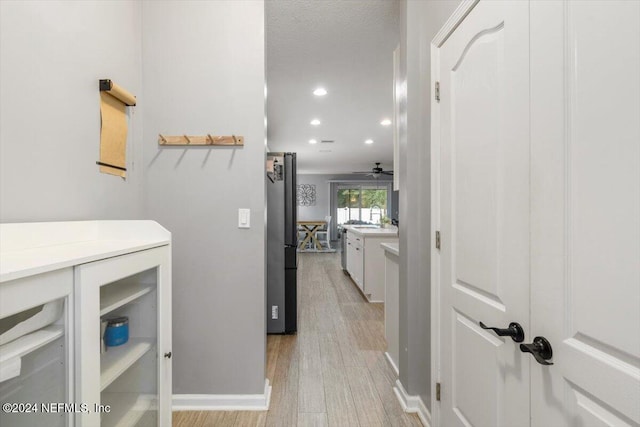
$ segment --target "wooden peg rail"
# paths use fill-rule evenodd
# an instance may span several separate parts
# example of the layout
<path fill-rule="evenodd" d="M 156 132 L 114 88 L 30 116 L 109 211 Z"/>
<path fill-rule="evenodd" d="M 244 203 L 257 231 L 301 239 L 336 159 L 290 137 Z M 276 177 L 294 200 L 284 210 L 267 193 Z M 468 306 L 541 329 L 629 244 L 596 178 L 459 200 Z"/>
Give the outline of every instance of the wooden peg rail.
<path fill-rule="evenodd" d="M 241 136 L 230 135 L 232 136 L 213 136 L 208 134 L 204 136 L 190 136 L 186 135 L 172 136 L 165 136 L 159 133 L 158 144 L 164 146 L 244 146 L 244 138 Z"/>

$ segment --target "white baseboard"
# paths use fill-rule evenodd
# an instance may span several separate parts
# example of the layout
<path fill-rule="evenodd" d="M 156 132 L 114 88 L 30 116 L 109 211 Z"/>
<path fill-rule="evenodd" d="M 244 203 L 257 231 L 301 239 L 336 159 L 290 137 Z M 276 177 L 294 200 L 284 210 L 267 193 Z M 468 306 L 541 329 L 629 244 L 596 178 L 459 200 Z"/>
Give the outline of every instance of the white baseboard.
<path fill-rule="evenodd" d="M 234 395 L 185 394 L 174 394 L 172 398 L 172 407 L 173 411 L 189 411 L 193 410 L 212 411 L 264 411 L 269 409 L 271 391 L 271 387 L 268 379 L 266 379 L 264 393 L 262 394 L 244 395 L 240 394 Z"/>
<path fill-rule="evenodd" d="M 396 386 L 394 387 L 394 391 L 404 411 L 408 413 L 416 413 L 425 427 L 430 427 L 431 421 L 431 416 L 425 404 L 419 396 L 413 396 L 409 395 L 401 384 L 400 380 L 396 380 Z"/>
<path fill-rule="evenodd" d="M 399 376 L 399 370 L 396 364 L 388 352 L 385 352 L 385 355 L 387 360 L 397 376 Z"/>

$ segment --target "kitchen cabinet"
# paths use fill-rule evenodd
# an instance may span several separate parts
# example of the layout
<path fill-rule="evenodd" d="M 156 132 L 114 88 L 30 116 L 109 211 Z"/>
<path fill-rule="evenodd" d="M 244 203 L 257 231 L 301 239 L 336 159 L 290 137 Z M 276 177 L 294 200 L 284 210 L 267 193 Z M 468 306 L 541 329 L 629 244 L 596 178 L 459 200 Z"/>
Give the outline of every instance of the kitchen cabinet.
<path fill-rule="evenodd" d="M 75 222 L 23 224 L 2 224 L 0 231 L 1 254 L 0 265 L 0 319 L 16 311 L 13 307 L 5 311 L 7 298 L 17 306 L 23 301 L 32 301 L 36 304 L 59 298 L 64 300 L 66 313 L 57 324 L 44 329 L 53 329 L 66 345 L 64 353 L 65 377 L 38 374 L 36 381 L 40 384 L 50 384 L 50 388 L 62 390 L 64 394 L 53 398 L 42 398 L 38 389 L 28 391 L 20 400 L 25 402 L 40 401 L 75 403 L 75 409 L 60 422 L 36 421 L 40 425 L 113 426 L 162 426 L 171 424 L 171 238 L 169 232 L 153 221 L 85 221 Z M 101 351 L 101 324 L 104 319 L 124 316 L 128 318 L 129 338 L 126 343 Z M 24 415 L 19 421 L 10 425 L 34 425 L 34 419 Z M 2 345 L 0 355 L 7 354 Z M 7 396 L 0 394 L 3 404 Z"/>
<path fill-rule="evenodd" d="M 398 241 L 397 228 L 384 229 L 368 226 L 361 227 L 355 226 L 345 226 L 347 230 L 347 271 L 353 280 L 363 293 L 369 302 L 384 302 L 385 295 L 385 273 L 384 269 L 385 261 L 384 251 L 380 245 L 382 243 L 392 243 Z"/>
<path fill-rule="evenodd" d="M 363 238 L 350 231 L 347 231 L 347 270 L 353 280 L 364 293 L 364 252 L 362 242 Z"/>
<path fill-rule="evenodd" d="M 58 427 L 69 425 L 71 421 L 71 414 L 57 411 L 46 411 L 47 407 L 33 406 L 39 403 L 61 402 L 68 403 L 72 402 L 72 373 L 70 344 L 73 320 L 73 312 L 69 308 L 72 303 L 73 275 L 72 267 L 54 271 L 0 282 L 0 403 L 14 405 L 0 411 L 0 425 L 17 427 L 39 425 Z"/>
<path fill-rule="evenodd" d="M 160 412 L 160 408 L 170 408 L 170 317 L 166 315 L 170 309 L 169 266 L 170 256 L 169 249 L 165 246 L 77 266 L 75 287 L 79 337 L 77 382 L 80 402 L 96 402 L 109 407 L 110 412 L 100 413 L 96 411 L 81 415 L 83 425 L 120 426 L 131 425 L 166 425 L 171 422 Z M 125 316 L 129 319 L 129 341 L 123 345 L 110 347 L 101 355 L 95 344 L 100 342 L 100 320 Z"/>
<path fill-rule="evenodd" d="M 353 233 L 349 233 L 348 231 L 345 231 L 346 234 L 344 252 L 345 250 L 347 255 L 346 258 L 346 270 L 352 278 L 354 275 L 354 271 L 355 257 L 354 252 L 355 250 Z"/>

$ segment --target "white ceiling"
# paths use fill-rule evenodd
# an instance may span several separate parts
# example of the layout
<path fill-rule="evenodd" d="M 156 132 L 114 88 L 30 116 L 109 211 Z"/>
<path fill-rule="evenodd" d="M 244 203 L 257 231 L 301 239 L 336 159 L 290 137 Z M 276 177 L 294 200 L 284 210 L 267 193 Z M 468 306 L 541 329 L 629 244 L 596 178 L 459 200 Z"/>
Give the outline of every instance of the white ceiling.
<path fill-rule="evenodd" d="M 392 170 L 392 126 L 384 127 L 379 122 L 384 118 L 392 118 L 393 51 L 399 42 L 399 3 L 394 0 L 271 0 L 266 2 L 267 112 L 268 146 L 271 151 L 289 151 L 298 153 L 298 173 L 345 173 L 370 170 L 379 161 L 385 170 Z M 318 86 L 325 87 L 329 94 L 323 97 L 315 97 L 312 92 Z M 321 126 L 311 126 L 310 121 L 315 118 L 321 119 Z M 321 140 L 336 140 L 333 144 L 320 143 Z M 314 138 L 319 142 L 313 146 L 307 142 Z M 375 143 L 368 145 L 363 143 L 367 139 L 373 139 Z"/>

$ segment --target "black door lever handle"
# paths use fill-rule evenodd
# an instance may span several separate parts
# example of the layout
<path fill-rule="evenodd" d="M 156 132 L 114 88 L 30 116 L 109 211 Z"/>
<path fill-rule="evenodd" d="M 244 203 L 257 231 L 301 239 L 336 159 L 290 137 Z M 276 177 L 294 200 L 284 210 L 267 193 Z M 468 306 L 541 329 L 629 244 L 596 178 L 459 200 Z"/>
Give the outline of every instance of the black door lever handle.
<path fill-rule="evenodd" d="M 519 324 L 515 322 L 511 322 L 508 328 L 504 329 L 486 326 L 483 322 L 479 322 L 479 324 L 482 329 L 486 329 L 493 330 L 496 335 L 501 336 L 507 336 L 511 337 L 513 341 L 518 343 L 524 341 L 525 336 L 524 332 L 522 328 Z"/>
<path fill-rule="evenodd" d="M 543 365 L 553 365 L 553 363 L 547 361 L 553 357 L 552 347 L 549 342 L 543 337 L 535 337 L 532 344 L 520 344 L 520 350 L 523 352 L 527 352 L 532 354 L 537 362 Z"/>

